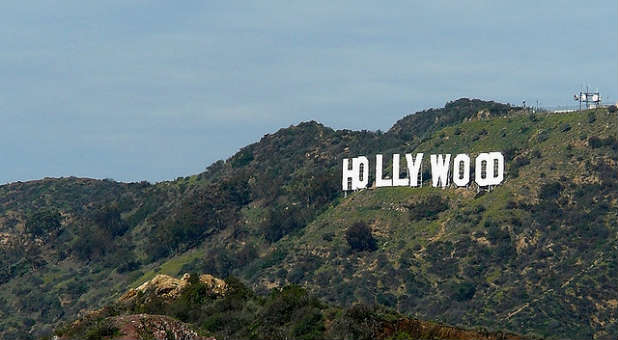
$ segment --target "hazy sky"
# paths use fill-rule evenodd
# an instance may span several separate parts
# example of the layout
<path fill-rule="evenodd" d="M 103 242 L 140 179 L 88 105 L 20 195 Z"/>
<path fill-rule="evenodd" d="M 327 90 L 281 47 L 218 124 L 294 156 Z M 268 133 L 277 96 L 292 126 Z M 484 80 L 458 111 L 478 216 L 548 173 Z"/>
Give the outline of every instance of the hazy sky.
<path fill-rule="evenodd" d="M 512 1 L 454 0 L 372 2 L 356 1 L 238 1 L 236 6 L 229 1 L 3 1 L 0 5 L 0 116 L 3 128 L 0 137 L 0 183 L 70 175 L 131 181 L 148 180 L 153 182 L 201 172 L 211 162 L 229 157 L 242 146 L 259 140 L 263 135 L 305 120 L 316 120 L 335 128 L 386 130 L 404 115 L 465 96 L 514 103 L 541 101 L 544 105 L 571 105 L 573 94 L 585 83 L 599 88 L 612 102 L 617 98 L 618 5 L 616 0 L 582 1 Z"/>

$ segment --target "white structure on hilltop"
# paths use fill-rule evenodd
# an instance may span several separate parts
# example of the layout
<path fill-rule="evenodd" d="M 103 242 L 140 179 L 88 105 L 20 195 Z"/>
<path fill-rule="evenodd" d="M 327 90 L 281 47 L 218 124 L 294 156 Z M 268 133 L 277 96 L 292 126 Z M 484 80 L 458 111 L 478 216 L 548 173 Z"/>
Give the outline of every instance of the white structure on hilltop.
<path fill-rule="evenodd" d="M 597 90 L 594 92 L 590 91 L 587 86 L 586 91 L 580 91 L 579 96 L 578 94 L 574 95 L 575 101 L 579 101 L 580 111 L 582 108 L 582 104 L 585 104 L 586 109 L 594 109 L 600 107 L 601 103 L 601 97 L 599 91 Z"/>

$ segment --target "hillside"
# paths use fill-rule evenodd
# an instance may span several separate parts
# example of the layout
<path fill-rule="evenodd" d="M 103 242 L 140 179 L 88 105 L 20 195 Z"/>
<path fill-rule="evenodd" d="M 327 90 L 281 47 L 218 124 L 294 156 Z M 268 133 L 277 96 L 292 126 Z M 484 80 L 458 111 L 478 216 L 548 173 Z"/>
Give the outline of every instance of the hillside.
<path fill-rule="evenodd" d="M 300 287 L 293 285 L 275 289 L 267 296 L 258 296 L 235 278 L 231 277 L 226 282 L 209 275 L 185 274 L 179 279 L 164 275 L 159 275 L 135 289 L 131 289 L 110 305 L 98 310 L 86 313 L 79 319 L 59 327 L 55 332 L 60 339 L 158 339 L 197 340 L 216 339 L 353 339 L 363 340 L 396 338 L 433 339 L 515 340 L 524 338 L 515 334 L 482 330 L 465 329 L 418 320 L 400 315 L 387 309 L 356 304 L 346 309 L 329 306 Z"/>
<path fill-rule="evenodd" d="M 179 275 L 185 272 L 204 272 L 220 277 L 236 276 L 260 295 L 290 284 L 299 284 L 326 302 L 345 308 L 357 303 L 382 305 L 399 313 L 465 327 L 483 327 L 554 338 L 598 338 L 618 334 L 617 239 L 617 117 L 604 109 L 564 114 L 533 114 L 499 103 L 460 99 L 441 108 L 428 110 L 404 117 L 387 132 L 333 130 L 315 122 L 306 122 L 264 136 L 260 141 L 244 148 L 229 159 L 211 164 L 204 173 L 157 184 L 116 182 L 73 178 L 50 179 L 0 186 L 0 338 L 26 339 L 49 334 L 60 322 L 75 319 L 81 310 L 92 310 L 113 302 L 129 287 L 136 287 L 159 274 Z M 450 188 L 383 188 L 359 191 L 344 197 L 340 190 L 341 158 L 380 153 L 476 153 L 486 151 L 503 151 L 508 161 L 506 182 L 489 192 Z M 368 226 L 376 246 L 363 249 L 352 248 L 345 236 L 353 225 Z"/>

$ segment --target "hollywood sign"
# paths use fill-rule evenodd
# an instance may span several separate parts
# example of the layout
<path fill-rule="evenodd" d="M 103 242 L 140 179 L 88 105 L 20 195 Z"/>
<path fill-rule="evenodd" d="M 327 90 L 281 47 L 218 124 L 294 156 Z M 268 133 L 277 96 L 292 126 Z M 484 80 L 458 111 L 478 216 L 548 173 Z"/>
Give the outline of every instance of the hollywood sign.
<path fill-rule="evenodd" d="M 451 167 L 451 154 L 430 154 L 431 180 L 433 187 L 446 187 L 452 183 L 459 187 L 464 187 L 470 185 L 471 163 L 470 157 L 466 154 L 457 154 L 454 158 Z M 389 179 L 383 177 L 383 155 L 379 154 L 375 156 L 375 187 L 389 187 L 406 186 L 415 187 L 422 186 L 422 175 L 423 153 L 417 153 L 415 157 L 411 154 L 405 154 L 407 169 L 407 176 L 400 178 L 401 160 L 399 154 L 393 154 L 392 167 L 392 175 Z M 480 187 L 499 185 L 504 180 L 504 156 L 499 152 L 479 153 L 475 160 L 474 182 Z M 345 191 L 356 190 L 367 188 L 369 181 L 369 159 L 363 155 L 350 159 L 343 159 L 342 189 Z"/>

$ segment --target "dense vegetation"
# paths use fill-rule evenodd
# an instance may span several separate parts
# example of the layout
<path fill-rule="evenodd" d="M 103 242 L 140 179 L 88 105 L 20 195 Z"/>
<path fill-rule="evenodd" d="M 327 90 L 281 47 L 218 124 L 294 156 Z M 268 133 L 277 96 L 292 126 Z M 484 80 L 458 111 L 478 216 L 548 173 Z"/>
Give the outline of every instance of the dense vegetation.
<path fill-rule="evenodd" d="M 121 325 L 113 321 L 115 317 L 126 315 L 162 315 L 171 316 L 192 326 L 200 334 L 221 339 L 345 339 L 366 340 L 391 338 L 402 339 L 453 339 L 474 337 L 478 339 L 520 339 L 518 335 L 498 332 L 493 333 L 482 329 L 473 330 L 459 329 L 434 323 L 407 318 L 385 307 L 356 304 L 345 309 L 329 306 L 301 287 L 293 285 L 273 289 L 267 296 L 258 296 L 235 277 L 226 278 L 227 287 L 222 295 L 211 290 L 208 285 L 200 281 L 197 274 L 191 274 L 189 284 L 171 301 L 151 291 L 140 292 L 131 302 L 117 302 L 73 322 L 67 323 L 56 329 L 55 334 L 62 338 L 94 340 L 122 338 Z M 154 338 L 152 334 L 143 334 L 140 338 Z M 174 333 L 174 329 L 167 329 L 170 335 Z"/>
<path fill-rule="evenodd" d="M 404 117 L 387 132 L 333 130 L 314 122 L 305 122 L 267 135 L 225 161 L 216 162 L 200 174 L 158 184 L 117 182 L 72 178 L 51 179 L 0 186 L 0 338 L 27 339 L 50 333 L 60 321 L 73 319 L 79 310 L 106 305 L 122 292 L 153 277 L 157 273 L 206 272 L 221 277 L 236 276 L 260 296 L 271 293 L 271 288 L 299 284 L 327 303 L 381 305 L 416 317 L 469 327 L 480 326 L 553 337 L 599 337 L 618 334 L 617 237 L 616 219 L 618 199 L 616 117 L 603 109 L 563 114 L 538 113 L 534 115 L 508 105 L 461 98 L 444 106 Z M 508 158 L 506 183 L 489 191 L 466 188 L 434 189 L 426 181 L 422 188 L 385 188 L 355 192 L 344 198 L 340 192 L 341 158 L 365 155 L 413 152 L 442 153 L 500 151 Z"/>

